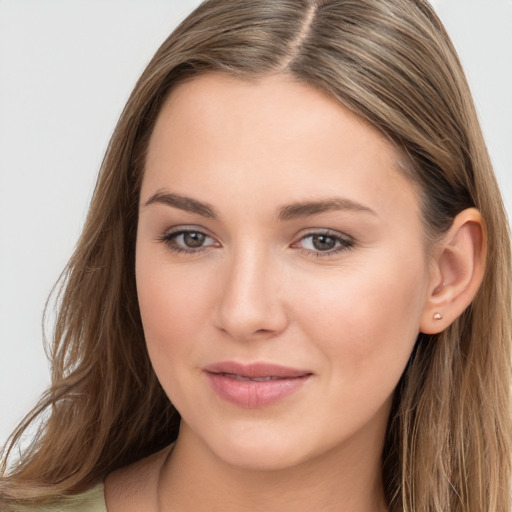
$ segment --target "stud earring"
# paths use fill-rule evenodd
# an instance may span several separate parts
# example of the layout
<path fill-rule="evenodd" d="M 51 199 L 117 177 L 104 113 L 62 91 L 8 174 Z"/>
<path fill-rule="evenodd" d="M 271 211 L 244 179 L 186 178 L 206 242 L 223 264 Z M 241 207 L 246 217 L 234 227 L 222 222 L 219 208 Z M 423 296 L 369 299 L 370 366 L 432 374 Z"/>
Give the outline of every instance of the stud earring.
<path fill-rule="evenodd" d="M 441 320 L 443 317 L 441 313 L 436 313 L 433 315 L 433 319 L 436 320 Z"/>

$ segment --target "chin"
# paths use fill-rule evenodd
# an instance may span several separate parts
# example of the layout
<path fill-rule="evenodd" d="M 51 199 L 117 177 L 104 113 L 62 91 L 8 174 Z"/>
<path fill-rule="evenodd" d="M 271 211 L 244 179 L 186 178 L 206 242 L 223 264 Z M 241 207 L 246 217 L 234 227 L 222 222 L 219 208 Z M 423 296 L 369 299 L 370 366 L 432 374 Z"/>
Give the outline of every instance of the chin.
<path fill-rule="evenodd" d="M 289 431 L 281 434 L 271 430 L 248 428 L 233 432 L 233 430 L 210 436 L 203 440 L 215 456 L 227 464 L 248 470 L 259 471 L 277 471 L 296 466 L 312 458 L 323 450 L 319 447 L 308 446 L 307 440 L 295 435 L 291 436 Z"/>

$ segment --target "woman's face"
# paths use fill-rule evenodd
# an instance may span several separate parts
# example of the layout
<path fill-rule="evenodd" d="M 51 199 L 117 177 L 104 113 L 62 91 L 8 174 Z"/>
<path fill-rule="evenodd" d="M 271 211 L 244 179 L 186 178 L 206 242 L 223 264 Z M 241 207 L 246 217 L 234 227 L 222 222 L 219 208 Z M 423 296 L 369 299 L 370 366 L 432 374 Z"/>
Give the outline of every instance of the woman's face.
<path fill-rule="evenodd" d="M 217 74 L 207 74 L 177 87 L 166 101 L 151 136 L 142 186 L 136 255 L 136 277 L 141 314 L 150 357 L 163 388 L 182 416 L 181 438 L 196 441 L 225 462 L 255 468 L 284 468 L 331 453 L 345 453 L 356 461 L 381 451 L 392 395 L 419 333 L 420 319 L 429 290 L 429 267 L 422 231 L 418 195 L 409 181 L 397 171 L 398 151 L 373 128 L 325 94 L 282 74 L 252 83 Z"/>

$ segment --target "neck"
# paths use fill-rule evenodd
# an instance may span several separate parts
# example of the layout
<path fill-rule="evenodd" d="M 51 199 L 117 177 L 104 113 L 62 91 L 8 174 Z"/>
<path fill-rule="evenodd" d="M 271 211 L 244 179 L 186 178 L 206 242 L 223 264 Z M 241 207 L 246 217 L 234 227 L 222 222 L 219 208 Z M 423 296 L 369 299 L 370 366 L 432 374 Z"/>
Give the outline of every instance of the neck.
<path fill-rule="evenodd" d="M 186 428 L 182 428 L 176 445 L 161 468 L 159 479 L 159 495 L 160 511 L 165 512 L 169 510 L 184 512 L 203 510 L 228 512 L 235 511 L 253 512 L 260 511 L 299 512 L 317 510 L 328 512 L 340 511 L 340 506 L 352 512 L 383 512 L 387 510 L 385 503 L 381 474 L 381 463 L 382 439 L 376 439 L 368 444 L 368 436 L 364 447 L 354 441 L 335 447 L 320 455 L 292 467 L 269 470 L 246 468 L 231 465 L 216 455 Z"/>

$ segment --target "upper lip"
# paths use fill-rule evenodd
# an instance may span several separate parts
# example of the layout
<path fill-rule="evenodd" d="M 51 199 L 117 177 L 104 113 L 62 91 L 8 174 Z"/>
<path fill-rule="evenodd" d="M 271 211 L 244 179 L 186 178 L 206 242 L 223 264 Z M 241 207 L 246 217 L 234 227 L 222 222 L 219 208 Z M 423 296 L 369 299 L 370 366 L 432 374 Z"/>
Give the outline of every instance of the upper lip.
<path fill-rule="evenodd" d="M 308 370 L 293 368 L 271 363 L 259 362 L 245 364 L 233 361 L 225 361 L 209 365 L 203 368 L 204 371 L 217 374 L 231 374 L 243 377 L 256 378 L 268 377 L 289 378 L 296 378 L 310 375 L 313 373 Z"/>

